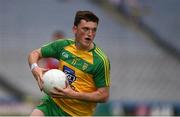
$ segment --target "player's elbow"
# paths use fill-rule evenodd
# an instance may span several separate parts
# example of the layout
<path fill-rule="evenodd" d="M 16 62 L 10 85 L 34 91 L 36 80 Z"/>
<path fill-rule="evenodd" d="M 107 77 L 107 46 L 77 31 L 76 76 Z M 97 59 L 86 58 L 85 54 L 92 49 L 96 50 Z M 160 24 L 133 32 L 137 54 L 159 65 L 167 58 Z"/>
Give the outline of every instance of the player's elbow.
<path fill-rule="evenodd" d="M 102 88 L 98 89 L 99 96 L 100 98 L 99 102 L 102 103 L 104 103 L 108 101 L 109 97 L 109 88 L 105 87 L 106 88 Z"/>
<path fill-rule="evenodd" d="M 35 59 L 39 60 L 41 56 L 41 52 L 40 49 L 38 49 L 31 51 L 28 55 L 28 61 L 32 61 L 30 60 Z"/>
<path fill-rule="evenodd" d="M 108 101 L 109 99 L 109 95 L 110 94 L 107 93 L 103 94 L 102 99 L 101 97 L 100 103 L 104 103 Z"/>

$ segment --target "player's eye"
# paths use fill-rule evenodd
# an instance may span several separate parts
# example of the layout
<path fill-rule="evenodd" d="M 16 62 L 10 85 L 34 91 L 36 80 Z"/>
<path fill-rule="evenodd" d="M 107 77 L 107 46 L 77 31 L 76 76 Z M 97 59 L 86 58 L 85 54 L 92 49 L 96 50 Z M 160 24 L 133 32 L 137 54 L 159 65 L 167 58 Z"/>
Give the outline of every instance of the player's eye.
<path fill-rule="evenodd" d="M 88 32 L 90 29 L 86 27 L 82 28 L 83 32 Z"/>
<path fill-rule="evenodd" d="M 92 31 L 92 33 L 96 33 L 97 28 L 96 30 L 96 28 L 91 29 L 87 27 L 83 27 L 85 28 L 82 28 L 82 31 L 86 33 L 90 33 L 88 32 Z"/>

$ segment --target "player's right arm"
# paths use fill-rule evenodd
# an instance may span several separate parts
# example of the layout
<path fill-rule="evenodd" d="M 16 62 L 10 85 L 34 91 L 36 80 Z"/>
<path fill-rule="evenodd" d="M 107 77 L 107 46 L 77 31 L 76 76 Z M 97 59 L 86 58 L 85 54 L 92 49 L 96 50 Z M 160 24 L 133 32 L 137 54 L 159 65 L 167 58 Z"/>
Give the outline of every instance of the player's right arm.
<path fill-rule="evenodd" d="M 49 43 L 45 45 L 38 49 L 36 49 L 31 52 L 30 53 L 28 57 L 29 66 L 30 66 L 32 73 L 37 81 L 38 83 L 38 85 L 41 91 L 42 91 L 42 83 L 43 85 L 42 77 L 44 72 L 48 70 L 49 69 L 42 68 L 37 65 L 38 61 L 42 58 L 53 57 L 57 59 L 58 59 L 58 54 L 59 56 L 58 52 L 59 53 L 63 47 L 73 42 L 74 41 L 66 40 L 57 40 L 57 41 Z"/>
<path fill-rule="evenodd" d="M 43 72 L 47 71 L 47 69 L 42 68 L 37 65 L 39 64 L 37 64 L 40 59 L 41 57 L 42 59 L 41 48 L 38 49 L 36 49 L 29 53 L 28 58 L 28 62 L 31 69 L 31 71 L 36 80 L 41 91 L 42 91 L 43 85 L 42 87 L 43 82 L 42 78 L 43 74 Z"/>

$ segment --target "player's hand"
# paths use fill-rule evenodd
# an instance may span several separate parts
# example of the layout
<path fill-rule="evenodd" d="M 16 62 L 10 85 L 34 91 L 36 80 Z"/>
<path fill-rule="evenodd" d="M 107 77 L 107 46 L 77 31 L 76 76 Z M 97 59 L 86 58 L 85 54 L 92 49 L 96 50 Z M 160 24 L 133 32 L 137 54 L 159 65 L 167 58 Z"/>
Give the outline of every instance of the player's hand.
<path fill-rule="evenodd" d="M 73 98 L 77 92 L 73 90 L 70 86 L 69 84 L 67 87 L 62 89 L 63 88 L 56 87 L 55 86 L 53 90 L 49 92 L 49 96 L 50 95 L 55 98 Z"/>
<path fill-rule="evenodd" d="M 43 80 L 42 75 L 43 77 L 44 72 L 48 71 L 49 69 L 42 68 L 38 66 L 36 67 L 32 70 L 32 74 L 33 74 L 36 80 L 41 91 L 43 90 Z"/>

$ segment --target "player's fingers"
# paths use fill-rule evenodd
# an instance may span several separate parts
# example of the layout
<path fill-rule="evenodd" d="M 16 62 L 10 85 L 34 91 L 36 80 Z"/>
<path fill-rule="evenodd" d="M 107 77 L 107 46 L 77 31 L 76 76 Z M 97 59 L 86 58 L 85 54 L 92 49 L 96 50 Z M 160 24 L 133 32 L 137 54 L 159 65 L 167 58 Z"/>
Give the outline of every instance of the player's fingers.
<path fill-rule="evenodd" d="M 65 85 L 66 89 L 68 87 L 70 87 L 69 83 L 66 79 Z"/>
<path fill-rule="evenodd" d="M 54 89 L 58 92 L 63 92 L 63 89 L 58 87 L 54 87 Z"/>
<path fill-rule="evenodd" d="M 41 73 L 40 72 L 39 79 L 42 85 L 44 83 L 43 80 L 43 74 Z"/>
<path fill-rule="evenodd" d="M 42 91 L 43 87 L 43 83 L 41 78 L 39 76 L 38 78 L 38 85 L 41 91 Z"/>
<path fill-rule="evenodd" d="M 67 83 L 67 88 L 71 88 L 72 87 L 68 84 Z"/>
<path fill-rule="evenodd" d="M 51 69 L 47 68 L 42 68 L 43 73 L 48 71 L 49 70 Z"/>
<path fill-rule="evenodd" d="M 64 95 L 64 93 L 56 91 L 57 90 L 50 90 L 49 92 L 49 96 L 50 95 L 53 97 L 63 97 Z"/>

